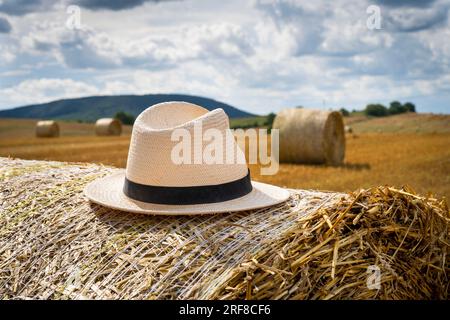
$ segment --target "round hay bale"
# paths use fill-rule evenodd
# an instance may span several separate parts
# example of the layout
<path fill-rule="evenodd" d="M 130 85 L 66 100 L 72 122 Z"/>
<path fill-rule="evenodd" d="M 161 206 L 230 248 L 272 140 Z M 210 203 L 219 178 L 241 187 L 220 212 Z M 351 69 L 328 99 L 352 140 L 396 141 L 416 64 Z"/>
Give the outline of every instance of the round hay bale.
<path fill-rule="evenodd" d="M 345 132 L 351 134 L 353 133 L 353 130 L 351 126 L 345 126 Z"/>
<path fill-rule="evenodd" d="M 292 196 L 286 204 L 228 215 L 180 216 L 149 216 L 118 211 L 90 203 L 83 194 L 83 187 L 93 179 L 124 170 L 95 164 L 36 161 L 0 158 L 0 195 L 2 199 L 0 221 L 0 298 L 5 299 L 165 299 L 364 299 L 449 299 L 448 278 L 450 271 L 449 243 L 450 213 L 445 202 L 432 196 L 422 197 L 407 188 L 377 187 L 348 194 L 291 189 Z M 374 274 L 372 267 L 377 267 L 381 276 L 379 290 L 367 285 Z"/>
<path fill-rule="evenodd" d="M 121 122 L 117 119 L 109 118 L 101 118 L 96 121 L 95 129 L 96 135 L 101 136 L 118 136 L 121 134 L 122 130 L 122 126 Z"/>
<path fill-rule="evenodd" d="M 47 120 L 45 121 L 38 121 L 36 125 L 36 136 L 39 137 L 57 137 L 60 135 L 60 131 L 59 126 L 57 122 L 52 120 Z"/>
<path fill-rule="evenodd" d="M 286 109 L 279 112 L 274 121 L 273 128 L 279 129 L 280 139 L 280 162 L 297 163 L 318 164 L 339 165 L 343 162 L 345 155 L 345 141 L 344 126 L 342 116 L 340 112 L 333 111 L 333 112 L 309 109 L 298 108 L 296 109 Z"/>

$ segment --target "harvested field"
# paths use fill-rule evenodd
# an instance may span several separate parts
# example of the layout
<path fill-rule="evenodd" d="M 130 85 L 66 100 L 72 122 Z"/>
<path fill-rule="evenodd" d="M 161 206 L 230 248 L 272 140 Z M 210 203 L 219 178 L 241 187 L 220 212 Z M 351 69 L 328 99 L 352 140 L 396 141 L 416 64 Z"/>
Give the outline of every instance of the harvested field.
<path fill-rule="evenodd" d="M 281 164 L 279 172 L 272 176 L 260 176 L 258 166 L 251 166 L 252 175 L 256 180 L 290 188 L 329 190 L 344 192 L 386 184 L 398 187 L 408 185 L 421 194 L 433 193 L 438 197 L 450 198 L 450 124 L 450 116 L 436 115 L 407 114 L 379 119 L 365 120 L 358 118 L 358 124 L 352 124 L 355 134 L 347 134 L 346 149 L 346 157 L 343 165 L 336 166 Z M 122 137 L 96 137 L 93 124 L 84 124 L 61 122 L 61 137 L 54 139 L 34 138 L 35 120 L 0 119 L 0 156 L 30 159 L 100 163 L 125 168 L 130 138 L 131 126 L 123 126 Z M 419 133 L 404 132 L 401 128 L 407 122 L 409 128 L 416 124 L 421 128 Z M 373 122 L 378 123 L 374 128 Z"/>
<path fill-rule="evenodd" d="M 281 164 L 279 172 L 272 176 L 260 176 L 258 166 L 251 166 L 252 175 L 256 180 L 290 188 L 328 190 L 347 192 L 361 187 L 366 188 L 386 184 L 400 187 L 408 185 L 421 194 L 431 192 L 440 197 L 450 198 L 450 133 L 422 134 L 400 133 L 359 133 L 347 135 L 346 158 L 344 164 L 340 166 Z M 94 125 L 61 123 L 61 136 L 57 139 L 34 138 L 34 122 L 23 124 L 28 120 L 0 120 L 0 156 L 30 159 L 82 162 L 93 162 L 125 168 L 130 138 L 130 126 L 124 126 L 124 133 L 119 137 L 98 137 L 94 135 Z M 13 121 L 15 125 L 5 130 L 8 121 Z"/>
<path fill-rule="evenodd" d="M 353 129 L 357 132 L 362 133 L 374 132 L 393 133 L 404 133 L 408 134 L 415 133 L 429 133 L 433 134 L 442 133 L 450 133 L 450 115 L 434 114 L 427 114 L 407 113 L 405 114 L 395 115 L 386 117 L 374 118 L 369 120 L 363 116 L 349 117 L 345 119 L 347 123 L 352 125 Z"/>
<path fill-rule="evenodd" d="M 38 120 L 34 119 L 18 119 L 0 118 L 0 141 L 13 138 L 20 139 L 27 139 L 35 137 L 35 126 Z M 62 121 L 58 121 L 60 128 L 60 133 L 61 137 L 85 136 L 95 136 L 95 124 L 89 123 L 83 123 Z M 131 126 L 127 125 L 122 126 L 123 134 L 127 135 L 131 134 Z"/>
<path fill-rule="evenodd" d="M 44 298 L 59 299 L 95 298 L 166 299 L 181 298 L 220 299 L 448 299 L 450 263 L 450 214 L 445 202 L 434 198 L 415 195 L 411 190 L 382 187 L 347 194 L 297 190 L 291 190 L 291 198 L 287 203 L 270 208 L 247 212 L 190 217 L 169 217 L 137 215 L 108 209 L 89 203 L 82 193 L 84 186 L 94 179 L 118 170 L 100 165 L 0 159 L 0 297 L 4 299 Z M 371 265 L 380 269 L 379 289 L 368 288 L 368 269 Z"/>
<path fill-rule="evenodd" d="M 259 171 L 256 166 L 251 166 L 251 170 L 257 180 L 291 188 L 330 190 L 342 191 L 346 192 L 360 188 L 368 188 L 380 185 L 392 185 L 400 188 L 407 185 L 422 194 L 432 193 L 439 197 L 450 199 L 450 134 L 400 134 L 368 133 L 347 136 L 347 153 L 345 163 L 341 166 L 316 166 L 285 164 L 281 164 L 278 174 L 271 176 L 263 176 L 257 175 Z"/>

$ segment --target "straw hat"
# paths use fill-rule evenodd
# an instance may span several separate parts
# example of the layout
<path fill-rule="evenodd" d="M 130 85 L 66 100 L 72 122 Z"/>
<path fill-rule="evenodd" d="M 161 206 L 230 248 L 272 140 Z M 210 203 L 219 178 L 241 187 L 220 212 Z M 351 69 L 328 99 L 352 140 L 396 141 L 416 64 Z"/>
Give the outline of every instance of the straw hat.
<path fill-rule="evenodd" d="M 236 150 L 232 161 L 207 161 L 196 158 L 211 143 L 202 138 L 197 140 L 200 127 L 203 135 L 207 131 L 218 133 L 224 137 L 231 136 L 228 117 L 222 109 L 208 110 L 199 106 L 184 102 L 166 102 L 149 107 L 138 116 L 133 127 L 126 170 L 94 181 L 87 185 L 84 191 L 86 196 L 93 202 L 115 209 L 137 213 L 170 215 L 203 214 L 250 210 L 274 205 L 286 201 L 290 194 L 287 190 L 267 184 L 251 181 L 249 171 L 245 161 L 245 156 L 233 138 L 225 139 L 220 143 L 225 153 L 231 150 Z M 179 153 L 192 161 L 190 163 L 174 161 L 174 150 L 180 147 L 181 139 L 173 139 L 174 131 L 188 133 L 194 142 L 190 154 Z"/>

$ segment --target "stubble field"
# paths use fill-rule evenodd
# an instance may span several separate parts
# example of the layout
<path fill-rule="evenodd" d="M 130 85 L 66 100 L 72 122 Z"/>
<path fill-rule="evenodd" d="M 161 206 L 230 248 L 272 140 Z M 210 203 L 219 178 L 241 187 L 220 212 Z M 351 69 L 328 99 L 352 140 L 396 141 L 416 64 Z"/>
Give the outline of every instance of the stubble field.
<path fill-rule="evenodd" d="M 342 191 L 348 191 L 380 185 L 388 185 L 399 186 L 408 185 L 421 194 L 433 193 L 437 197 L 445 197 L 450 200 L 450 116 L 428 115 L 413 115 L 396 116 L 380 119 L 350 118 L 345 121 L 354 128 L 354 134 L 347 134 L 347 151 L 344 165 L 337 167 L 314 165 L 281 164 L 278 174 L 271 176 L 262 176 L 257 165 L 250 166 L 252 177 L 256 180 L 286 187 L 296 188 Z M 0 119 L 0 156 L 28 159 L 51 160 L 77 162 L 93 162 L 125 168 L 131 130 L 131 126 L 125 127 L 123 135 L 119 137 L 95 137 L 93 124 L 61 123 L 62 136 L 58 138 L 34 138 L 34 128 L 35 120 Z"/>

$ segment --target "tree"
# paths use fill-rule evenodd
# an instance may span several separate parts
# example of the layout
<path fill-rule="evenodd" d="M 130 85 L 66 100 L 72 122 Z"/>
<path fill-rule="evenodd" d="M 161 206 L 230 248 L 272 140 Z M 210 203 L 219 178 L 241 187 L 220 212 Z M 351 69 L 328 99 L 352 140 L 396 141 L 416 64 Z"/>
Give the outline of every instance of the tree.
<path fill-rule="evenodd" d="M 131 125 L 134 124 L 135 119 L 134 116 L 128 113 L 121 111 L 120 111 L 115 114 L 114 118 L 120 120 L 123 124 L 127 125 Z"/>
<path fill-rule="evenodd" d="M 265 123 L 269 129 L 271 129 L 273 124 L 274 118 L 275 120 L 276 114 L 274 113 L 269 113 L 267 116 Z"/>
<path fill-rule="evenodd" d="M 392 101 L 390 104 L 389 110 L 389 114 L 393 115 L 403 113 L 407 111 L 401 103 L 397 101 Z"/>
<path fill-rule="evenodd" d="M 406 102 L 403 106 L 408 112 L 416 112 L 416 108 L 414 104 L 410 102 Z"/>
<path fill-rule="evenodd" d="M 364 111 L 366 115 L 370 116 L 381 117 L 386 116 L 388 115 L 388 111 L 386 107 L 384 105 L 380 104 L 371 104 L 367 105 Z"/>
<path fill-rule="evenodd" d="M 343 116 L 346 117 L 350 115 L 350 113 L 347 109 L 343 108 L 341 108 L 340 111 Z"/>

